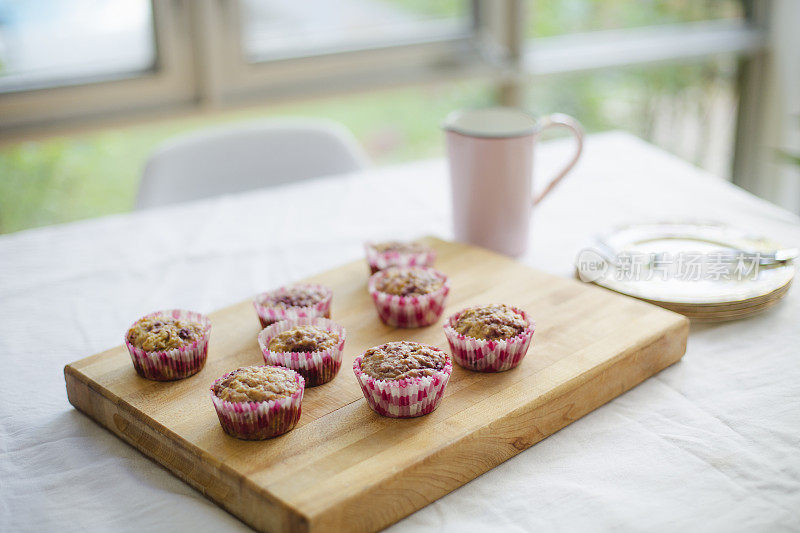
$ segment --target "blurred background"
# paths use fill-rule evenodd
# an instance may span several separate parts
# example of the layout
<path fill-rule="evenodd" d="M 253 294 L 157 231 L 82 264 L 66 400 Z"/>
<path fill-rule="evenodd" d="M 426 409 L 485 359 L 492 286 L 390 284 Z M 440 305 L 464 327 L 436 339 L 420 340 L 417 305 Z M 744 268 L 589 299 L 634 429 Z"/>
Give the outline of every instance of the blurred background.
<path fill-rule="evenodd" d="M 0 0 L 0 233 L 131 210 L 147 155 L 167 138 L 209 126 L 277 116 L 323 117 L 339 121 L 354 133 L 376 165 L 440 156 L 443 148 L 439 123 L 451 109 L 497 104 L 519 106 L 540 114 L 557 111 L 575 115 L 590 132 L 619 129 L 628 131 L 790 210 L 800 211 L 800 1 L 783 0 Z"/>

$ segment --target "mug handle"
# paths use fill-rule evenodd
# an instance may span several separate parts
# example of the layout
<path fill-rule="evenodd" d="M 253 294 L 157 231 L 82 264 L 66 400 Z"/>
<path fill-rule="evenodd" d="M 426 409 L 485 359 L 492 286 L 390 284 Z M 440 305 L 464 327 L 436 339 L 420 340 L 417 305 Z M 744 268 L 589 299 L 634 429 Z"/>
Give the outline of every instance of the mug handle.
<path fill-rule="evenodd" d="M 540 121 L 540 132 L 548 128 L 555 127 L 562 127 L 568 129 L 574 136 L 576 140 L 576 150 L 572 158 L 567 164 L 550 182 L 540 194 L 533 199 L 533 205 L 537 204 L 570 172 L 577 162 L 582 152 L 584 131 L 580 123 L 574 118 L 568 115 L 559 113 L 544 116 Z"/>

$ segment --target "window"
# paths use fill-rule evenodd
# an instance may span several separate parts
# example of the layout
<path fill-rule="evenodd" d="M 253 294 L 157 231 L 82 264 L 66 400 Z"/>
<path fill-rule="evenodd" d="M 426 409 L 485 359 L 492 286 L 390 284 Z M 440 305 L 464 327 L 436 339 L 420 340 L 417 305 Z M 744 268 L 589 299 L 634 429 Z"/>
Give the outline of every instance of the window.
<path fill-rule="evenodd" d="M 764 46 L 763 32 L 746 24 L 744 4 L 739 0 L 711 2 L 613 0 L 603 3 L 586 0 L 351 0 L 340 2 L 321 0 L 196 0 L 189 2 L 139 0 L 0 0 L 2 74 L 0 80 L 0 134 L 11 134 L 22 129 L 148 110 L 161 114 L 164 109 L 203 105 L 217 107 L 246 102 L 272 102 L 410 84 L 438 83 L 457 79 L 482 79 L 495 83 L 502 103 L 521 106 L 526 85 L 535 77 L 728 53 L 753 54 Z M 660 29 L 643 31 L 640 26 L 659 25 Z"/>
<path fill-rule="evenodd" d="M 658 25 L 728 19 L 744 19 L 744 4 L 739 0 L 688 1 L 684 0 L 613 0 L 609 1 L 575 0 L 533 0 L 527 14 L 526 33 L 527 37 L 545 37 L 573 33 L 633 28 Z"/>
<path fill-rule="evenodd" d="M 54 174 L 66 168 L 61 158 L 84 143 L 63 141 L 0 148 L 0 169 L 7 182 L 0 184 L 0 231 L 125 209 L 130 204 L 141 160 L 156 143 L 170 135 L 219 121 L 285 113 L 326 116 L 350 126 L 378 162 L 392 162 L 441 154 L 439 121 L 451 108 L 498 103 L 526 107 L 538 113 L 561 111 L 576 115 L 590 131 L 626 129 L 716 173 L 731 176 L 731 160 L 735 158 L 734 179 L 744 184 L 742 176 L 761 177 L 766 148 L 758 139 L 762 116 L 765 58 L 779 55 L 766 17 L 794 3 L 741 0 L 690 1 L 679 0 L 349 0 L 0 0 L 0 140 L 128 117 L 159 117 L 202 109 L 214 111 L 213 118 L 179 119 L 180 126 L 131 127 L 124 141 L 109 133 L 91 137 L 99 149 L 134 164 L 115 181 L 101 182 L 110 173 L 104 165 L 70 170 L 71 190 L 85 190 L 87 202 L 116 190 L 113 200 L 67 205 L 53 201 L 50 191 L 58 191 Z M 3 193 L 17 190 L 42 206 L 34 215 L 18 211 L 19 202 Z M 88 175 L 86 186 L 75 184 Z M 247 113 L 234 109 L 247 104 Z"/>
<path fill-rule="evenodd" d="M 166 106 L 185 105 L 195 97 L 194 78 L 190 22 L 180 8 L 188 3 L 146 0 L 0 0 L 0 136 L 13 136 L 22 131 L 63 124 L 70 125 L 146 110 L 162 109 Z"/>
<path fill-rule="evenodd" d="M 370 2 L 331 2 L 327 0 L 308 0 L 301 2 L 290 0 L 243 0 L 241 11 L 241 38 L 244 55 L 248 62 L 260 62 L 283 58 L 410 44 L 462 37 L 468 34 L 470 28 L 469 7 L 466 2 L 458 0 L 445 1 L 439 0 L 422 1 L 408 0 L 378 0 Z"/>
<path fill-rule="evenodd" d="M 66 2 L 55 0 L 5 0 L 0 3 L 0 92 L 15 91 L 133 76 L 154 69 L 156 56 L 151 7 L 149 0 L 119 0 L 112 2 L 93 0 L 73 0 Z"/>

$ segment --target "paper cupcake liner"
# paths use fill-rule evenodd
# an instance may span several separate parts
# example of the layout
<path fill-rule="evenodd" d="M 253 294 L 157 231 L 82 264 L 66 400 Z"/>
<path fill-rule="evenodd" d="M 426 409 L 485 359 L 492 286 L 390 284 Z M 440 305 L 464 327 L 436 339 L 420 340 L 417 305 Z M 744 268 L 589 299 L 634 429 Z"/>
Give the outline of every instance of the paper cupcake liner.
<path fill-rule="evenodd" d="M 305 382 L 302 376 L 296 373 L 296 379 L 300 386 L 297 392 L 289 397 L 261 402 L 232 402 L 220 399 L 214 392 L 215 385 L 233 373 L 231 372 L 217 379 L 211 387 L 211 398 L 218 416 L 221 426 L 226 433 L 237 438 L 247 440 L 262 440 L 282 435 L 295 427 L 301 415 L 301 407 L 304 391 Z"/>
<path fill-rule="evenodd" d="M 435 410 L 441 401 L 452 371 L 452 364 L 449 357 L 444 368 L 431 376 L 420 378 L 411 378 L 400 380 L 382 380 L 374 378 L 361 371 L 362 354 L 354 360 L 353 369 L 368 405 L 380 415 L 395 418 L 411 418 L 425 415 Z"/>
<path fill-rule="evenodd" d="M 423 252 L 413 253 L 394 251 L 380 252 L 374 248 L 374 243 L 365 243 L 367 261 L 369 265 L 372 274 L 384 269 L 395 266 L 400 267 L 433 267 L 436 257 L 436 252 L 432 249 L 428 249 Z"/>
<path fill-rule="evenodd" d="M 443 280 L 443 285 L 440 289 L 425 295 L 405 297 L 380 292 L 376 288 L 378 281 L 385 276 L 385 271 L 381 271 L 374 274 L 369 278 L 368 289 L 376 307 L 380 319 L 387 325 L 404 328 L 414 328 L 427 326 L 436 322 L 443 312 L 446 299 L 450 289 L 447 276 L 437 270 L 426 268 Z"/>
<path fill-rule="evenodd" d="M 346 338 L 346 330 L 332 321 L 324 318 L 301 318 L 282 321 L 267 327 L 259 333 L 258 340 L 266 365 L 280 366 L 292 369 L 302 375 L 307 387 L 314 387 L 331 381 L 337 374 L 341 366 L 343 350 Z M 332 348 L 315 352 L 281 352 L 271 351 L 268 346 L 271 340 L 278 335 L 300 325 L 312 325 L 336 333 L 339 337 L 339 342 Z"/>
<path fill-rule="evenodd" d="M 453 327 L 458 319 L 465 310 L 450 316 L 444 324 L 444 331 L 450 346 L 453 359 L 461 366 L 470 370 L 485 372 L 500 372 L 516 367 L 524 358 L 531 343 L 535 328 L 535 324 L 523 310 L 511 307 L 516 312 L 522 315 L 529 325 L 520 335 L 505 340 L 488 340 L 475 338 L 458 333 Z"/>
<path fill-rule="evenodd" d="M 326 286 L 315 284 L 305 284 L 301 286 L 312 287 L 318 289 L 322 289 L 326 295 L 324 299 L 314 305 L 305 307 L 292 307 L 288 308 L 280 307 L 271 307 L 262 303 L 265 297 L 274 293 L 282 291 L 287 287 L 281 287 L 274 290 L 261 293 L 254 298 L 253 305 L 263 328 L 282 320 L 302 318 L 314 318 L 319 317 L 330 318 L 330 311 L 332 299 L 332 290 Z"/>
<path fill-rule="evenodd" d="M 128 330 L 125 335 L 125 344 L 129 352 L 136 372 L 141 376 L 148 379 L 159 381 L 170 381 L 182 379 L 195 374 L 202 369 L 207 359 L 208 343 L 211 326 L 211 322 L 207 316 L 195 312 L 177 309 L 172 309 L 151 313 L 138 320 L 159 316 L 168 316 L 178 320 L 191 321 L 201 324 L 204 328 L 205 334 L 201 339 L 180 348 L 164 351 L 155 351 L 149 352 L 132 345 L 128 340 L 129 333 L 135 323 Z"/>

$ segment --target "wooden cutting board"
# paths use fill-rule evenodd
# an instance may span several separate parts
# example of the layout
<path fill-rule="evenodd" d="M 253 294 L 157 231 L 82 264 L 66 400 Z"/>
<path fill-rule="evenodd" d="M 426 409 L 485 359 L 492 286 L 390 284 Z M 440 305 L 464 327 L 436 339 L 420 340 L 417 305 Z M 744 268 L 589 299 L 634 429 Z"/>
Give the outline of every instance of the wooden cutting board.
<path fill-rule="evenodd" d="M 207 364 L 199 374 L 179 382 L 161 383 L 137 377 L 125 348 L 121 346 L 65 366 L 68 399 L 77 408 L 256 529 L 266 531 L 374 530 L 388 525 L 439 498 L 574 421 L 680 359 L 685 352 L 689 323 L 683 316 L 595 286 L 542 273 L 507 258 L 479 248 L 429 238 L 439 255 L 436 266 L 450 276 L 452 288 L 445 314 L 436 326 L 401 331 L 381 324 L 366 289 L 367 265 L 361 260 L 308 279 L 334 288 L 332 318 L 346 327 L 348 334 L 342 370 L 332 382 L 306 391 L 300 423 L 292 432 L 269 441 L 247 442 L 227 436 L 220 427 L 208 392 L 213 379 L 240 366 L 263 363 L 256 338 L 261 326 L 249 300 L 210 314 L 213 326 Z M 442 404 L 429 416 L 402 420 L 381 417 L 368 408 L 351 369 L 354 357 L 369 347 L 389 341 L 407 339 L 448 348 L 441 325 L 446 316 L 469 304 L 504 302 L 527 309 L 537 322 L 533 345 L 520 367 L 500 374 L 481 374 L 455 367 Z"/>

